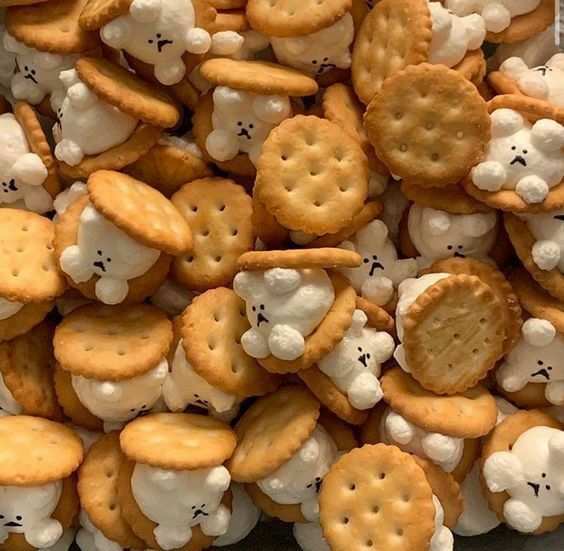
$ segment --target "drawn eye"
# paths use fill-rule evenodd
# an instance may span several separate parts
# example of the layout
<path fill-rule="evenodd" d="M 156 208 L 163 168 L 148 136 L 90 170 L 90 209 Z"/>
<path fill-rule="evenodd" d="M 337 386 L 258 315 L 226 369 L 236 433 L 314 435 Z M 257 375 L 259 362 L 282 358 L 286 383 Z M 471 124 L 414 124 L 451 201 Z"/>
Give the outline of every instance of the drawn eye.
<path fill-rule="evenodd" d="M 329 58 L 327 57 L 326 57 L 322 59 L 324 60 L 322 61 L 327 62 Z"/>
<path fill-rule="evenodd" d="M 370 359 L 371 357 L 370 353 L 367 353 L 366 357 L 368 358 L 366 359 Z"/>
<path fill-rule="evenodd" d="M 552 371 L 553 367 L 552 366 L 548 366 L 548 371 Z"/>
<path fill-rule="evenodd" d="M 113 260 L 109 257 L 105 259 L 107 260 L 106 261 L 109 263 Z"/>
<path fill-rule="evenodd" d="M 452 245 L 448 245 L 447 248 L 449 251 L 453 249 L 453 246 Z"/>
<path fill-rule="evenodd" d="M 360 347 L 357 347 L 357 350 L 360 352 L 362 352 L 362 347 L 358 346 Z"/>
<path fill-rule="evenodd" d="M 458 245 L 458 247 L 457 247 L 459 250 L 464 248 L 463 247 L 462 245 Z"/>
<path fill-rule="evenodd" d="M 263 304 L 260 305 L 260 310 L 264 311 L 265 307 L 265 305 Z"/>
<path fill-rule="evenodd" d="M 153 44 L 154 40 L 153 42 L 153 39 L 148 39 L 148 41 L 146 41 L 150 44 Z"/>
<path fill-rule="evenodd" d="M 22 519 L 22 516 L 18 516 L 20 515 L 16 516 L 16 520 L 19 521 L 23 520 Z"/>
<path fill-rule="evenodd" d="M 162 35 L 161 33 L 157 33 L 156 37 L 157 35 L 157 39 L 158 37 L 159 39 L 163 36 Z"/>
<path fill-rule="evenodd" d="M 250 123 L 249 126 L 250 129 L 254 129 L 254 124 L 252 123 Z"/>
<path fill-rule="evenodd" d="M 527 154 L 528 152 L 528 150 L 524 149 L 522 150 L 524 154 Z"/>
<path fill-rule="evenodd" d="M 369 258 L 364 258 L 363 261 L 365 264 L 370 262 Z"/>
<path fill-rule="evenodd" d="M 516 146 L 512 146 L 511 148 L 512 150 L 516 150 Z"/>
<path fill-rule="evenodd" d="M 242 126 L 243 122 L 242 124 L 242 121 L 238 121 L 237 124 L 237 126 L 240 126 L 238 127 Z"/>
<path fill-rule="evenodd" d="M 546 473 L 543 472 L 541 476 L 543 477 L 541 478 L 546 478 Z"/>
<path fill-rule="evenodd" d="M 100 250 L 98 250 L 97 253 L 99 256 L 102 256 L 102 251 Z"/>
<path fill-rule="evenodd" d="M 551 486 L 549 485 L 547 485 L 545 486 L 546 490 L 550 491 L 551 490 Z"/>
<path fill-rule="evenodd" d="M 545 364 L 544 363 L 542 360 L 538 360 L 537 363 L 540 367 L 541 366 Z"/>
<path fill-rule="evenodd" d="M 314 65 L 316 65 L 318 63 L 317 60 L 313 59 L 311 63 Z"/>
<path fill-rule="evenodd" d="M 252 311 L 255 312 L 256 312 L 256 307 L 254 306 L 252 306 Z"/>
<path fill-rule="evenodd" d="M 195 505 L 190 508 L 193 510 L 197 507 Z"/>
<path fill-rule="evenodd" d="M 0 515 L 0 519 L 4 519 L 5 518 L 4 515 Z"/>

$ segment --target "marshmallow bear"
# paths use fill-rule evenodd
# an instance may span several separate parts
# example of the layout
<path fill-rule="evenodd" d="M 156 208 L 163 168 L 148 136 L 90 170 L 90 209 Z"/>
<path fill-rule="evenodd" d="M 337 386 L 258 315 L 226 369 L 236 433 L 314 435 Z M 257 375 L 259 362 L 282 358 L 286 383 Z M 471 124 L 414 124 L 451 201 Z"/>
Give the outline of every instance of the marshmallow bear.
<path fill-rule="evenodd" d="M 450 68 L 456 65 L 464 58 L 468 50 L 476 50 L 482 45 L 486 32 L 484 19 L 480 15 L 472 13 L 461 18 L 437 1 L 429 1 L 429 8 L 432 24 L 432 37 L 427 62 L 435 64 L 443 64 Z"/>
<path fill-rule="evenodd" d="M 53 128 L 53 135 L 57 144 L 55 148 L 55 156 L 69 165 L 74 166 L 80 163 L 85 155 L 95 155 L 107 150 L 124 142 L 131 136 L 137 125 L 138 120 L 98 98 L 79 78 L 75 69 L 60 72 L 60 79 L 66 90 L 66 94 L 57 113 L 57 122 Z"/>
<path fill-rule="evenodd" d="M 564 431 L 544 426 L 535 426 L 520 435 L 510 451 L 495 452 L 486 459 L 483 466 L 483 477 L 490 491 L 495 492 L 506 491 L 510 497 L 503 506 L 503 514 L 507 524 L 518 531 L 528 533 L 538 529 L 544 517 L 556 516 L 564 514 Z"/>
<path fill-rule="evenodd" d="M 33 547 L 41 549 L 54 545 L 61 537 L 63 533 L 63 528 L 60 522 L 50 517 L 56 508 L 62 493 L 62 482 L 60 480 L 37 486 L 0 486 L 0 543 L 4 543 L 9 537 L 11 533 L 18 534 L 23 534 L 26 542 Z"/>
<path fill-rule="evenodd" d="M 319 522 L 312 522 L 308 523 L 295 523 L 293 526 L 293 534 L 296 541 L 302 550 L 303 551 L 331 551 L 331 549 L 324 539 L 322 528 Z"/>
<path fill-rule="evenodd" d="M 167 470 L 145 464 L 136 463 L 130 484 L 133 496 L 143 514 L 157 525 L 153 533 L 158 544 L 164 551 L 183 547 L 192 539 L 192 527 L 199 525 L 203 533 L 210 536 L 219 536 L 225 533 L 229 527 L 231 514 L 228 508 L 221 503 L 224 492 L 229 488 L 230 474 L 224 466 L 218 466 L 195 470 Z"/>
<path fill-rule="evenodd" d="M 444 524 L 444 510 L 438 498 L 433 494 L 432 498 L 435 509 L 435 516 L 434 518 L 435 530 L 430 542 L 429 551 L 452 551 L 454 546 L 454 538 L 452 532 Z"/>
<path fill-rule="evenodd" d="M 532 259 L 539 269 L 549 271 L 555 268 L 559 269 L 561 273 L 564 273 L 564 208 L 558 211 L 535 214 L 526 214 L 519 216 L 525 220 L 529 230 L 535 239 L 531 252 Z"/>
<path fill-rule="evenodd" d="M 57 112 L 66 94 L 66 90 L 59 78 L 61 72 L 74 68 L 75 63 L 79 56 L 75 54 L 67 55 L 62 55 L 39 51 L 25 45 L 6 33 L 3 40 L 5 49 L 16 55 L 16 60 L 19 72 L 13 75 L 11 82 L 11 91 L 16 99 L 25 101 L 33 105 L 39 104 L 49 94 L 52 109 Z"/>
<path fill-rule="evenodd" d="M 292 37 L 271 37 L 271 44 L 277 59 L 281 63 L 298 69 L 313 76 L 319 76 L 334 68 L 347 69 L 351 66 L 351 56 L 350 47 L 354 38 L 354 25 L 351 13 L 347 13 L 330 26 L 311 34 Z"/>
<path fill-rule="evenodd" d="M 262 145 L 272 129 L 285 119 L 291 117 L 292 112 L 289 98 L 284 96 L 268 95 L 262 95 L 238 90 L 225 86 L 217 86 L 214 90 L 213 95 L 212 132 L 207 136 L 205 147 L 211 157 L 219 161 L 226 161 L 234 158 L 240 152 L 247 153 L 251 162 L 256 163 L 261 153 Z"/>
<path fill-rule="evenodd" d="M 510 78 L 514 80 L 523 94 L 533 97 L 548 101 L 560 107 L 564 107 L 564 53 L 558 53 L 553 56 L 543 65 L 531 68 L 519 57 L 511 57 L 505 60 L 501 65 L 499 70 Z"/>
<path fill-rule="evenodd" d="M 16 58 L 14 54 L 6 49 L 4 45 L 4 38 L 7 33 L 4 26 L 1 24 L 2 16 L 0 13 L 0 91 L 2 95 L 6 95 L 7 91 L 10 91 L 11 83 L 16 67 Z"/>
<path fill-rule="evenodd" d="M 382 418 L 380 426 L 380 438 L 385 443 L 396 445 L 404 451 L 429 460 L 443 468 L 447 472 L 452 472 L 458 464 L 463 454 L 464 444 L 464 439 L 449 436 L 435 432 L 429 432 L 413 424 L 399 414 L 387 408 Z"/>
<path fill-rule="evenodd" d="M 421 255 L 417 260 L 421 267 L 426 267 L 437 260 L 452 257 L 463 258 L 470 257 L 483 260 L 488 258 L 488 254 L 493 246 L 497 235 L 497 216 L 496 212 L 469 214 L 454 214 L 444 211 L 413 204 L 410 209 L 408 217 L 408 230 L 411 241 Z"/>
<path fill-rule="evenodd" d="M 474 13 L 479 13 L 484 20 L 487 31 L 497 33 L 502 31 L 508 27 L 511 22 L 511 18 L 528 13 L 536 9 L 542 0 L 446 0 L 445 4 L 447 8 L 451 10 L 459 16 L 464 16 Z"/>
<path fill-rule="evenodd" d="M 522 325 L 522 338 L 508 354 L 496 374 L 497 381 L 503 389 L 509 392 L 515 392 L 523 388 L 528 383 L 545 383 L 545 398 L 554 405 L 564 405 L 564 337 L 557 333 L 555 327 L 546 319 L 530 318 Z"/>
<path fill-rule="evenodd" d="M 561 150 L 564 145 L 564 126 L 551 119 L 540 119 L 532 125 L 518 112 L 506 108 L 496 110 L 490 115 L 492 139 L 484 161 L 473 168 L 471 175 L 473 183 L 481 190 L 495 192 L 501 189 L 514 190 L 527 203 L 532 204 L 544 201 L 552 187 L 560 183 L 564 175 L 564 154 Z"/>
<path fill-rule="evenodd" d="M 318 366 L 347 397 L 352 406 L 361 410 L 370 409 L 384 396 L 378 378 L 380 374 L 380 364 L 391 358 L 395 346 L 393 337 L 385 332 L 366 327 L 367 315 L 361 310 L 355 310 L 351 326 L 344 335 L 342 340 L 335 346 L 331 352 L 318 362 Z"/>
<path fill-rule="evenodd" d="M 0 372 L 0 417 L 3 417 L 13 415 L 18 415 L 23 413 L 23 408 L 16 400 L 6 385 L 3 378 L 2 374 Z"/>
<path fill-rule="evenodd" d="M 90 379 L 77 375 L 72 375 L 71 380 L 73 388 L 80 402 L 94 415 L 104 421 L 104 429 L 107 433 L 112 430 L 120 429 L 129 421 L 140 415 L 147 414 L 161 396 L 163 384 L 168 372 L 168 362 L 164 358 L 155 368 L 141 375 L 117 381 Z"/>
<path fill-rule="evenodd" d="M 290 459 L 270 475 L 257 481 L 259 488 L 274 501 L 281 504 L 300 504 L 300 509 L 304 517 L 309 521 L 316 521 L 319 517 L 318 494 L 320 490 L 322 481 L 330 467 L 338 459 L 338 452 L 336 444 L 322 426 L 318 425 L 301 447 Z"/>
<path fill-rule="evenodd" d="M 160 256 L 160 251 L 144 246 L 130 237 L 101 215 L 92 204 L 88 204 L 81 213 L 77 237 L 77 245 L 68 246 L 62 253 L 59 261 L 62 271 L 70 276 L 75 283 L 82 283 L 88 281 L 95 275 L 100 276 L 95 285 L 96 297 L 106 304 L 118 304 L 125 299 L 129 291 L 128 280 L 141 276 L 151 268 Z"/>
<path fill-rule="evenodd" d="M 395 289 L 404 279 L 416 276 L 418 268 L 417 263 L 414 259 L 398 260 L 396 248 L 388 236 L 387 226 L 381 220 L 374 220 L 359 230 L 347 241 L 342 242 L 338 247 L 358 252 L 363 258 L 361 267 L 342 269 L 341 272 L 350 280 L 351 284 L 362 296 L 378 305 L 385 305 L 392 297 Z"/>
<path fill-rule="evenodd" d="M 81 527 L 76 536 L 76 543 L 82 551 L 123 551 L 123 547 L 116 542 L 109 539 L 97 528 L 92 523 L 85 510 L 81 509 L 79 516 L 79 520 Z"/>
<path fill-rule="evenodd" d="M 48 171 L 40 157 L 36 154 L 31 152 L 25 132 L 12 113 L 0 114 L 0 203 L 12 207 L 18 207 L 38 213 L 44 213 L 52 209 L 53 204 L 51 196 L 42 185 L 48 177 Z"/>
<path fill-rule="evenodd" d="M 283 360 L 294 360 L 303 354 L 305 347 L 305 337 L 311 334 L 327 314 L 334 300 L 334 291 L 330 278 L 323 269 L 292 269 L 274 268 L 264 271 L 239 272 L 233 281 L 233 289 L 246 303 L 246 312 L 251 328 L 242 335 L 241 344 L 246 353 L 255 358 L 264 358 L 271 354 Z"/>

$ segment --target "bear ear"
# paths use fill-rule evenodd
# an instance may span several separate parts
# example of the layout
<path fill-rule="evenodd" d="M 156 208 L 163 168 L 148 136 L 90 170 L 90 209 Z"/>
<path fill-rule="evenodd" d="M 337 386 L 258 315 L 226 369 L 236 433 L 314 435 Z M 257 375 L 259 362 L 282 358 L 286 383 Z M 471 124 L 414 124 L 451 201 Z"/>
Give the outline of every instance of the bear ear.
<path fill-rule="evenodd" d="M 37 52 L 33 57 L 33 62 L 37 65 L 43 69 L 54 69 L 60 66 L 64 62 L 64 57 L 61 55 L 44 52 Z"/>
<path fill-rule="evenodd" d="M 274 268 L 264 271 L 264 282 L 266 287 L 270 293 L 278 295 L 285 294 L 297 288 L 301 284 L 302 278 L 300 272 L 295 269 Z"/>
<path fill-rule="evenodd" d="M 495 213 L 478 213 L 471 215 L 462 215 L 461 222 L 461 228 L 464 235 L 475 238 L 482 237 L 495 227 L 497 221 L 497 217 Z"/>
<path fill-rule="evenodd" d="M 556 460 L 557 464 L 564 465 L 564 431 L 560 430 L 555 435 L 550 438 L 548 445 L 550 454 L 552 459 Z"/>
<path fill-rule="evenodd" d="M 299 456 L 301 460 L 305 463 L 311 463 L 315 462 L 319 458 L 320 452 L 320 448 L 318 442 L 314 439 L 310 437 L 302 447 L 299 452 Z"/>
<path fill-rule="evenodd" d="M 245 300 L 253 296 L 253 290 L 259 287 L 260 283 L 259 281 L 260 273 L 259 274 L 251 272 L 239 272 L 235 277 L 233 283 L 233 289 L 238 296 Z"/>
<path fill-rule="evenodd" d="M 231 106 L 235 108 L 239 106 L 245 102 L 245 97 L 244 92 L 239 91 L 231 88 L 227 86 L 218 86 L 214 89 L 213 96 L 214 103 L 223 106 Z"/>
<path fill-rule="evenodd" d="M 352 321 L 350 328 L 351 333 L 355 336 L 362 336 L 362 330 L 366 323 L 367 323 L 368 319 L 366 315 L 362 310 L 356 309 L 353 314 Z"/>
<path fill-rule="evenodd" d="M 366 247 L 382 245 L 388 237 L 388 229 L 385 223 L 380 220 L 376 219 L 357 231 L 357 236 L 359 241 L 368 245 Z"/>
<path fill-rule="evenodd" d="M 175 489 L 178 485 L 178 475 L 175 471 L 162 469 L 158 468 L 151 474 L 151 479 L 153 483 L 162 489 L 167 491 L 171 491 Z"/>
<path fill-rule="evenodd" d="M 556 329 L 551 322 L 545 319 L 537 318 L 529 318 L 523 323 L 522 332 L 523 339 L 530 345 L 536 347 L 544 347 L 550 345 L 556 336 Z"/>
<path fill-rule="evenodd" d="M 102 215 L 98 212 L 92 204 L 88 204 L 83 210 L 80 216 L 80 221 L 81 225 L 88 226 L 93 226 L 99 224 L 103 219 Z"/>
<path fill-rule="evenodd" d="M 425 207 L 422 212 L 421 221 L 424 229 L 433 235 L 441 235 L 447 232 L 451 226 L 451 215 L 447 212 Z"/>
<path fill-rule="evenodd" d="M 112 382 L 108 381 L 99 382 L 95 381 L 92 386 L 94 393 L 99 397 L 104 400 L 112 402 L 117 402 L 121 399 L 122 395 L 122 391 L 119 385 Z"/>
<path fill-rule="evenodd" d="M 70 70 L 61 71 L 59 74 L 59 79 L 66 89 L 68 89 L 72 86 L 76 84 L 81 82 L 78 76 L 76 69 L 68 69 Z"/>
<path fill-rule="evenodd" d="M 429 2 L 428 6 L 431 17 L 432 23 L 432 29 L 433 33 L 443 33 L 451 29 L 452 25 L 452 17 L 448 10 L 442 6 L 439 2 Z"/>
<path fill-rule="evenodd" d="M 5 32 L 2 40 L 4 48 L 8 51 L 16 55 L 22 55 L 32 50 L 24 44 L 18 41 L 11 35 L 6 31 Z"/>
<path fill-rule="evenodd" d="M 263 95 L 257 95 L 252 102 L 253 111 L 257 118 L 267 123 L 276 124 L 291 116 L 291 107 L 289 99 L 283 96 Z"/>
<path fill-rule="evenodd" d="M 160 16 L 162 9 L 162 0 L 134 0 L 129 7 L 129 13 L 134 20 L 143 23 L 148 23 L 156 20 Z"/>
<path fill-rule="evenodd" d="M 538 149 L 545 152 L 556 152 L 564 146 L 564 126 L 551 119 L 541 119 L 534 124 L 531 131 L 531 140 Z"/>
<path fill-rule="evenodd" d="M 564 53 L 557 53 L 551 57 L 546 63 L 546 67 L 547 66 L 554 69 L 554 68 L 562 70 L 564 70 Z"/>
<path fill-rule="evenodd" d="M 518 80 L 521 76 L 529 70 L 528 66 L 520 57 L 513 56 L 505 60 L 499 67 L 499 71 L 505 74 L 509 77 L 514 80 Z"/>
<path fill-rule="evenodd" d="M 293 37 L 289 38 L 283 39 L 286 50 L 291 54 L 295 56 L 299 56 L 305 53 L 308 49 L 310 45 L 310 40 L 304 37 Z"/>
<path fill-rule="evenodd" d="M 524 118 L 516 111 L 509 109 L 503 108 L 495 110 L 491 115 L 490 113 L 492 138 L 499 138 L 509 136 L 515 133 L 525 125 Z"/>
<path fill-rule="evenodd" d="M 206 485 L 216 491 L 226 491 L 230 485 L 231 479 L 230 475 L 227 469 L 222 466 L 218 466 L 210 471 L 206 479 Z"/>

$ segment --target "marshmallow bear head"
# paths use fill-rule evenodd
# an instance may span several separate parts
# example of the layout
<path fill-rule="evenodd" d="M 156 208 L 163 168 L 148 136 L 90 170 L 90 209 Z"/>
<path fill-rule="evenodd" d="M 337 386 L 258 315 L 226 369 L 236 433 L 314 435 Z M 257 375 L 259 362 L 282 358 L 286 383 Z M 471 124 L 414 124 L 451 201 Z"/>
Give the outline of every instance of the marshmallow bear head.
<path fill-rule="evenodd" d="M 564 209 L 560 209 L 562 210 L 545 213 L 521 215 L 524 220 L 525 220 L 529 230 L 535 239 L 531 252 L 532 259 L 539 269 L 549 271 L 557 267 L 564 274 Z"/>
<path fill-rule="evenodd" d="M 16 67 L 16 59 L 14 54 L 6 49 L 4 45 L 4 37 L 7 32 L 5 28 L 1 23 L 1 16 L 0 18 L 0 90 L 4 88 L 6 89 L 10 89 L 11 83 Z"/>
<path fill-rule="evenodd" d="M 531 68 L 519 57 L 511 57 L 507 59 L 500 65 L 499 70 L 513 80 L 523 94 L 533 97 L 548 101 L 560 107 L 564 107 L 564 53 L 558 53 L 553 56 L 543 65 Z"/>
<path fill-rule="evenodd" d="M 212 131 L 206 139 L 206 149 L 210 156 L 219 161 L 226 161 L 232 159 L 241 152 L 248 154 L 251 161 L 256 164 L 261 152 L 263 144 L 271 130 L 283 120 L 291 116 L 292 112 L 289 98 L 284 96 L 262 95 L 234 89 L 227 86 L 218 86 L 214 89 L 213 96 Z"/>
<path fill-rule="evenodd" d="M 340 270 L 350 281 L 355 290 L 365 298 L 379 305 L 384 305 L 391 299 L 395 288 L 405 279 L 416 276 L 418 267 L 414 259 L 399 260 L 395 246 L 389 238 L 387 226 L 381 220 L 375 220 L 356 232 L 354 236 L 347 241 L 343 242 L 339 247 L 350 250 L 355 251 L 362 256 L 362 264 L 357 268 L 350 268 Z"/>
<path fill-rule="evenodd" d="M 113 20 L 102 27 L 100 33 L 102 41 L 116 49 L 122 49 L 141 61 L 153 65 L 155 77 L 164 85 L 171 85 L 180 82 L 185 74 L 185 66 L 181 56 L 186 52 L 203 55 L 211 47 L 211 36 L 203 29 L 195 27 L 196 15 L 192 0 L 132 0 L 127 13 Z"/>
<path fill-rule="evenodd" d="M 77 245 L 68 246 L 62 253 L 60 260 L 61 269 L 76 283 L 86 282 L 95 275 L 100 277 L 95 286 L 96 297 L 106 304 L 118 304 L 125 299 L 129 291 L 128 280 L 142 275 L 150 269 L 160 256 L 160 251 L 144 246 L 130 237 L 101 215 L 92 204 L 88 204 L 81 213 L 77 238 Z"/>
<path fill-rule="evenodd" d="M 522 532 L 533 532 L 539 527 L 544 517 L 564 514 L 564 431 L 544 426 L 536 426 L 521 434 L 510 451 L 495 452 L 484 461 L 483 472 L 484 479 L 491 492 L 507 491 L 511 498 L 505 502 L 503 510 L 504 517 L 508 525 Z"/>
<path fill-rule="evenodd" d="M 532 125 L 517 111 L 505 108 L 496 110 L 490 115 L 492 138 L 485 159 L 472 170 L 472 181 L 480 189 L 491 192 L 506 189 L 514 190 L 528 203 L 540 203 L 547 197 L 550 188 L 558 184 L 564 176 L 564 154 L 561 149 L 564 145 L 564 126 L 551 119 L 540 119 Z"/>
<path fill-rule="evenodd" d="M 55 150 L 55 156 L 60 160 L 72 166 L 79 164 L 85 155 L 96 155 L 126 141 L 134 131 L 138 121 L 133 117 L 98 98 L 85 84 L 81 82 L 75 69 L 60 72 L 60 80 L 66 89 L 66 94 L 57 112 L 57 122 L 53 128 L 53 135 L 57 144 Z"/>
<path fill-rule="evenodd" d="M 453 214 L 440 210 L 413 204 L 410 209 L 408 217 L 408 232 L 412 242 L 426 262 L 431 263 L 436 260 L 452 257 L 462 258 L 471 257 L 481 259 L 486 258 L 494 244 L 497 233 L 497 216 L 496 212 L 469 214 Z"/>
<path fill-rule="evenodd" d="M 311 34 L 284 38 L 272 37 L 271 42 L 275 55 L 280 63 L 296 68 L 313 76 L 319 76 L 334 68 L 347 69 L 351 66 L 351 56 L 350 47 L 354 38 L 354 25 L 352 15 L 349 12 L 330 26 Z"/>
<path fill-rule="evenodd" d="M 48 175 L 48 171 L 40 157 L 36 154 L 31 152 L 27 138 L 23 129 L 13 114 L 8 113 L 0 115 L 0 204 L 6 204 L 13 207 L 19 207 L 39 213 L 50 211 L 53 205 L 51 196 L 42 186 Z"/>
<path fill-rule="evenodd" d="M 503 389 L 509 392 L 514 392 L 520 390 L 528 383 L 546 383 L 545 394 L 548 401 L 556 405 L 564 405 L 564 364 L 562 360 L 564 353 L 564 337 L 557 333 L 555 328 L 548 320 L 536 318 L 529 318 L 522 326 L 522 338 L 506 357 L 505 361 L 497 372 L 496 377 L 498 382 Z"/>
<path fill-rule="evenodd" d="M 56 543 L 62 535 L 63 529 L 60 523 L 51 517 L 59 501 L 62 491 L 62 481 L 55 481 L 39 486 L 0 486 L 0 543 L 4 543 L 11 533 L 24 535 L 26 542 L 35 548 L 46 548 Z"/>
<path fill-rule="evenodd" d="M 432 24 L 432 39 L 428 56 L 428 63 L 443 64 L 452 67 L 458 64 L 465 57 L 467 50 L 476 50 L 482 45 L 486 32 L 484 19 L 478 14 L 471 14 L 461 17 L 445 7 L 438 1 L 430 1 L 429 8 Z"/>
<path fill-rule="evenodd" d="M 242 337 L 241 343 L 246 353 L 255 358 L 263 358 L 271 354 L 283 360 L 294 360 L 303 354 L 305 346 L 305 337 L 311 334 L 328 312 L 334 300 L 334 291 L 330 278 L 323 269 L 292 269 L 274 268 L 264 271 L 250 271 L 237 274 L 233 283 L 233 289 L 246 303 L 246 311 L 251 327 Z"/>
<path fill-rule="evenodd" d="M 367 315 L 361 310 L 355 310 L 351 326 L 347 331 L 342 339 L 328 355 L 318 362 L 319 369 L 331 378 L 335 385 L 346 394 L 352 406 L 362 410 L 371 408 L 381 399 L 383 395 L 378 378 L 381 364 L 391 358 L 395 347 L 393 337 L 385 332 L 366 327 Z"/>

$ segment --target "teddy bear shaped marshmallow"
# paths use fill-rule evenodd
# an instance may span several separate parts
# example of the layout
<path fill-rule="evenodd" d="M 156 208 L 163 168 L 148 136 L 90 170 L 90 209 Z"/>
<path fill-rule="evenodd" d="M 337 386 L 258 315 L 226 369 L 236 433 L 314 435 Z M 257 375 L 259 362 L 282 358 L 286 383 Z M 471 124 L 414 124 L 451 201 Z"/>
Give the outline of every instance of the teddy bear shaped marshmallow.
<path fill-rule="evenodd" d="M 484 19 L 478 14 L 473 13 L 460 17 L 437 1 L 429 1 L 429 8 L 432 25 L 432 37 L 427 62 L 435 64 L 442 64 L 452 67 L 458 64 L 464 57 L 467 51 L 480 48 L 484 40 L 486 32 Z"/>
<path fill-rule="evenodd" d="M 301 447 L 290 459 L 270 475 L 257 481 L 259 488 L 274 501 L 281 504 L 300 504 L 300 509 L 304 517 L 309 521 L 316 521 L 319 517 L 318 494 L 320 490 L 322 481 L 330 467 L 338 458 L 338 452 L 336 444 L 322 426 L 318 425 Z"/>
<path fill-rule="evenodd" d="M 501 189 L 514 190 L 526 203 L 533 204 L 544 201 L 552 187 L 560 183 L 564 175 L 564 154 L 561 150 L 564 145 L 564 126 L 551 119 L 540 119 L 532 125 L 519 113 L 513 110 L 504 108 L 496 110 L 490 115 L 492 138 L 485 159 L 473 168 L 471 175 L 473 183 L 481 190 L 495 192 Z"/>
<path fill-rule="evenodd" d="M 124 551 L 122 546 L 106 537 L 100 530 L 93 525 L 85 510 L 81 508 L 79 515 L 80 530 L 76 533 L 76 543 L 81 550 L 82 551 Z"/>
<path fill-rule="evenodd" d="M 187 544 L 192 539 L 192 527 L 199 525 L 203 533 L 210 536 L 220 536 L 228 530 L 231 516 L 229 509 L 221 503 L 224 493 L 229 487 L 231 478 L 228 470 L 222 465 L 196 470 L 170 470 L 139 463 L 134 468 L 131 483 L 133 496 L 143 514 L 157 525 L 153 531 L 156 541 L 163 550 L 177 549 Z"/>
<path fill-rule="evenodd" d="M 352 59 L 350 49 L 354 36 L 354 25 L 351 13 L 347 13 L 330 26 L 311 34 L 292 37 L 271 37 L 271 44 L 278 61 L 283 64 L 293 67 L 313 76 L 319 76 L 334 68 L 347 69 L 351 66 Z"/>
<path fill-rule="evenodd" d="M 358 252 L 363 257 L 361 266 L 340 270 L 350 281 L 355 290 L 365 298 L 379 305 L 384 305 L 392 298 L 395 288 L 404 280 L 415 276 L 419 267 L 415 259 L 405 259 L 399 260 L 395 246 L 388 237 L 388 228 L 381 220 L 374 220 L 359 230 L 348 240 L 341 243 L 338 247 Z"/>
<path fill-rule="evenodd" d="M 274 268 L 264 271 L 253 271 L 241 272 L 236 275 L 233 284 L 233 289 L 246 303 L 246 312 L 251 328 L 244 333 L 241 339 L 242 346 L 246 353 L 255 358 L 264 358 L 271 354 L 283 360 L 294 360 L 303 354 L 305 347 L 305 337 L 312 333 L 328 312 L 334 300 L 334 291 L 330 278 L 323 269 L 294 269 Z"/>
<path fill-rule="evenodd" d="M 536 9 L 542 0 L 446 0 L 445 6 L 450 9 L 459 16 L 464 16 L 474 13 L 479 13 L 484 19 L 487 31 L 497 33 L 502 31 L 509 26 L 513 17 L 526 14 Z"/>
<path fill-rule="evenodd" d="M 548 101 L 560 107 L 564 107 L 564 53 L 557 53 L 550 58 L 544 65 L 530 68 L 520 57 L 511 57 L 505 60 L 499 67 L 499 71 L 503 73 L 515 81 L 519 89 L 526 95 Z"/>
<path fill-rule="evenodd" d="M 564 274 L 564 208 L 557 211 L 545 213 L 531 214 L 520 215 L 526 222 L 528 228 L 535 239 L 531 252 L 532 259 L 539 269 L 549 271 L 557 267 Z"/>
<path fill-rule="evenodd" d="M 361 310 L 354 310 L 351 327 L 347 330 L 343 338 L 332 351 L 318 362 L 318 366 L 347 397 L 352 406 L 361 410 L 370 409 L 384 396 L 378 378 L 380 374 L 380 365 L 392 357 L 395 345 L 392 335 L 366 326 L 368 316 Z"/>
<path fill-rule="evenodd" d="M 138 120 L 98 98 L 85 84 L 81 82 L 75 69 L 60 72 L 60 79 L 67 91 L 60 107 L 57 111 L 57 122 L 53 128 L 53 135 L 57 144 L 55 148 L 55 156 L 60 160 L 72 166 L 79 164 L 86 155 L 96 155 L 126 141 L 134 131 Z"/>
<path fill-rule="evenodd" d="M 63 528 L 60 522 L 50 517 L 57 507 L 62 491 L 62 481 L 58 480 L 43 485 L 35 486 L 0 486 L 0 543 L 4 543 L 11 533 L 24 535 L 25 541 L 34 548 L 42 549 L 54 545 L 61 537 L 63 533 Z"/>
<path fill-rule="evenodd" d="M 27 138 L 23 129 L 12 113 L 0 114 L 0 203 L 12 207 L 20 207 L 33 212 L 43 213 L 52 209 L 53 204 L 51 196 L 42 185 L 48 177 L 48 171 L 40 157 L 36 154 L 31 152 Z"/>
<path fill-rule="evenodd" d="M 515 392 L 521 389 L 528 383 L 545 383 L 545 398 L 554 405 L 564 405 L 564 363 L 562 359 L 564 355 L 564 339 L 556 330 L 552 323 L 544 319 L 530 318 L 522 325 L 522 338 L 508 354 L 496 374 L 497 381 L 503 389 L 509 392 Z"/>
<path fill-rule="evenodd" d="M 227 86 L 217 86 L 213 93 L 212 132 L 207 136 L 205 146 L 207 151 L 211 157 L 219 161 L 226 161 L 232 159 L 240 152 L 247 153 L 251 162 L 256 163 L 261 153 L 263 144 L 271 130 L 283 120 L 290 117 L 292 113 L 289 97 L 284 96 L 255 94 L 231 88 Z"/>
<path fill-rule="evenodd" d="M 4 96 L 10 89 L 12 80 L 16 67 L 16 58 L 14 54 L 6 49 L 4 45 L 4 37 L 7 32 L 2 22 L 2 18 L 0 14 L 0 90 Z"/>
<path fill-rule="evenodd" d="M 486 459 L 483 466 L 483 477 L 491 492 L 506 491 L 510 497 L 503 506 L 503 514 L 507 524 L 518 531 L 527 533 L 535 531 L 540 525 L 544 517 L 555 516 L 564 514 L 564 431 L 546 426 L 536 426 L 521 434 L 510 451 L 495 452 Z"/>
<path fill-rule="evenodd" d="M 97 298 L 106 304 L 117 304 L 123 301 L 129 292 L 128 280 L 133 279 L 147 272 L 159 258 L 160 251 L 145 246 L 134 240 L 101 215 L 92 204 L 88 204 L 81 213 L 77 237 L 77 244 L 69 246 L 63 251 L 59 262 L 62 270 L 76 283 L 84 283 L 95 275 L 100 276 L 95 285 L 95 291 Z"/>
<path fill-rule="evenodd" d="M 488 258 L 488 254 L 493 246 L 497 235 L 497 217 L 496 212 L 468 214 L 454 214 L 444 211 L 413 204 L 410 209 L 408 216 L 408 227 L 409 237 L 421 256 L 416 259 L 421 267 L 426 267 L 437 260 L 452 257 L 463 258 L 470 257 L 484 260 Z"/>

